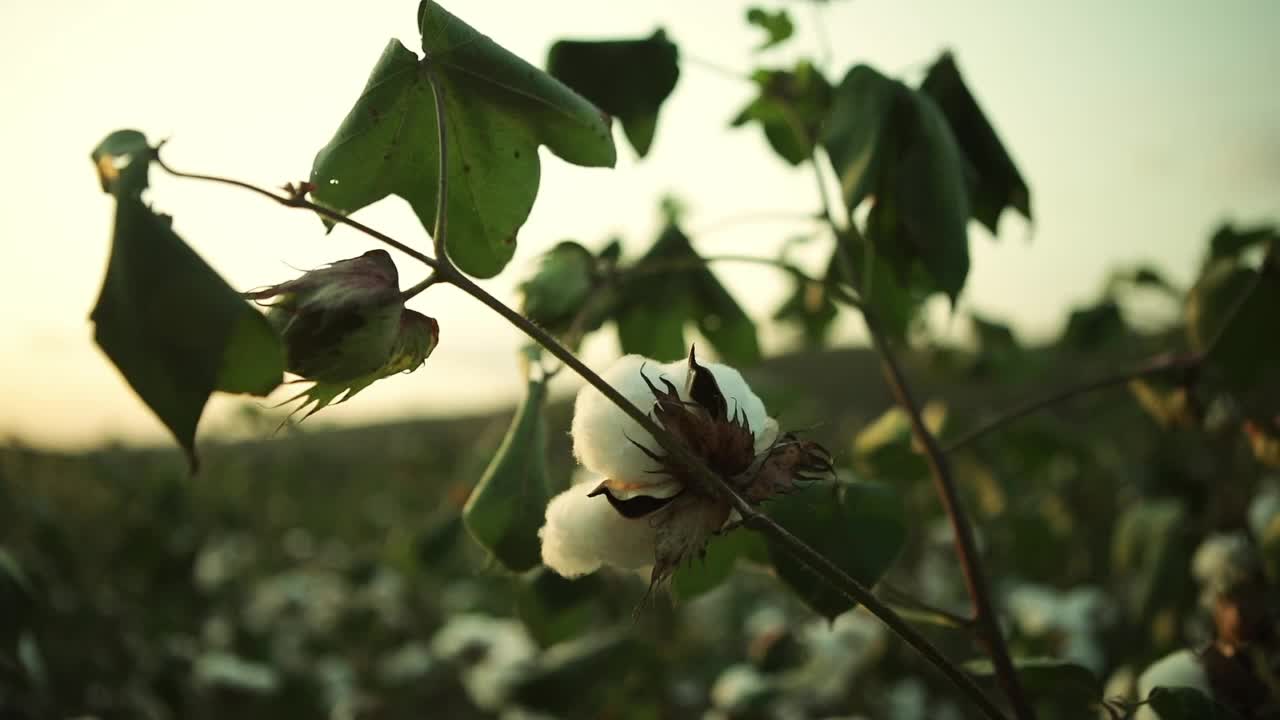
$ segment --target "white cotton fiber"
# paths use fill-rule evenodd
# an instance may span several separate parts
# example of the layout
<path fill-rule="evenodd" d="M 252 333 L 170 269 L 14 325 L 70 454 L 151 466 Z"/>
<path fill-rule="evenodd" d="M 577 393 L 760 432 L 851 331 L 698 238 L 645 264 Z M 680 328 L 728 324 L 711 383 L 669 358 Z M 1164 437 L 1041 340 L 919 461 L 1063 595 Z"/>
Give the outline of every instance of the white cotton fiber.
<path fill-rule="evenodd" d="M 540 530 L 543 564 L 562 576 L 572 578 L 591 573 L 604 564 L 626 569 L 637 569 L 654 564 L 655 531 L 648 518 L 628 519 L 619 514 L 604 496 L 586 497 L 601 480 L 597 477 L 575 485 L 552 499 L 547 506 L 545 524 Z"/>
<path fill-rule="evenodd" d="M 650 471 L 657 468 L 657 463 L 627 439 L 634 440 L 650 450 L 662 455 L 661 449 L 648 433 L 596 389 L 588 385 L 578 393 L 571 430 L 575 455 L 585 468 L 606 477 L 632 484 L 648 484 L 666 480 Z M 628 355 L 619 359 L 602 375 L 603 379 L 646 413 L 650 413 L 656 400 L 644 378 L 665 391 L 664 377 L 675 386 L 683 399 L 689 399 L 685 389 L 689 361 L 685 360 L 664 364 L 636 355 Z M 707 363 L 728 403 L 729 412 L 742 411 L 756 437 L 757 451 L 767 447 L 777 435 L 777 426 L 767 415 L 763 402 L 754 394 L 738 371 L 723 364 Z"/>

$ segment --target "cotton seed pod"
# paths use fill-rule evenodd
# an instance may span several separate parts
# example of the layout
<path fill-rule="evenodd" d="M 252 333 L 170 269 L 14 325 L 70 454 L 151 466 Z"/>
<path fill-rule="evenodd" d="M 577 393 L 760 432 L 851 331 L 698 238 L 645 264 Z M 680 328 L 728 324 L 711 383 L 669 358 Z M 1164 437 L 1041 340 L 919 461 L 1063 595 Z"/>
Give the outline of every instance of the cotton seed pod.
<path fill-rule="evenodd" d="M 563 241 L 542 256 L 536 273 L 520 285 L 522 314 L 542 326 L 554 331 L 566 330 L 589 295 L 593 287 L 596 259 L 586 248 L 576 242 Z"/>
<path fill-rule="evenodd" d="M 397 346 L 404 307 L 400 297 L 396 267 L 386 251 L 374 250 L 355 258 L 342 260 L 304 274 L 299 278 L 248 293 L 246 297 L 260 301 L 271 300 L 267 317 L 281 334 L 286 350 L 286 369 L 306 379 L 327 383 L 344 383 L 375 372 L 384 367 Z"/>

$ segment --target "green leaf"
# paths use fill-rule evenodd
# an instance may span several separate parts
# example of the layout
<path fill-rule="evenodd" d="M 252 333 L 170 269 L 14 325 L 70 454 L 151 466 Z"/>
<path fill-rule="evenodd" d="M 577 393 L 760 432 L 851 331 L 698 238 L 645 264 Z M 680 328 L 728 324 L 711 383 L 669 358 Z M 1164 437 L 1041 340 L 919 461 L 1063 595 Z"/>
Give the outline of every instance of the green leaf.
<path fill-rule="evenodd" d="M 549 647 L 581 635 L 590 626 L 599 599 L 606 590 L 600 577 L 594 574 L 575 579 L 567 579 L 545 568 L 538 568 L 519 578 L 516 593 L 516 613 L 534 638 L 542 647 Z"/>
<path fill-rule="evenodd" d="M 439 149 L 431 78 L 436 78 L 442 91 L 448 138 L 448 242 L 451 255 L 461 269 L 477 277 L 490 277 L 502 270 L 514 253 L 518 230 L 526 220 L 538 191 L 540 167 L 537 149 L 542 144 L 564 160 L 577 165 L 611 167 L 617 159 L 607 118 L 593 105 L 548 74 L 518 58 L 429 0 L 420 3 L 418 16 L 425 59 L 391 39 L 374 69 L 364 90 L 330 142 L 317 153 L 311 173 L 314 200 L 342 212 L 353 212 L 392 194 L 407 200 L 426 229 L 433 228 L 436 211 Z"/>
<path fill-rule="evenodd" d="M 1216 379 L 1235 393 L 1247 415 L 1270 423 L 1280 409 L 1280 329 L 1275 314 L 1280 305 L 1280 262 L 1274 246 L 1259 268 L 1236 265 L 1235 259 L 1220 259 L 1211 263 L 1188 295 L 1185 309 L 1188 337 L 1192 347 L 1201 352 L 1209 351 L 1208 368 Z"/>
<path fill-rule="evenodd" d="M 671 590 L 673 597 L 679 601 L 689 600 L 717 587 L 732 574 L 739 558 L 755 559 L 764 556 L 766 552 L 762 538 L 757 534 L 744 531 L 731 531 L 724 535 L 713 537 L 708 544 L 704 555 L 678 568 L 672 577 Z"/>
<path fill-rule="evenodd" d="M 186 452 L 193 469 L 197 464 L 194 446 L 196 427 L 209 396 L 216 390 L 265 396 L 282 382 L 285 354 L 280 340 L 263 315 L 246 302 L 172 230 L 170 218 L 153 212 L 139 197 L 138 174 L 143 170 L 132 170 L 107 183 L 117 198 L 112 247 L 106 278 L 90 319 L 95 323 L 95 340 L 134 390 L 168 428 Z M 100 169 L 111 147 L 120 147 L 116 133 L 93 154 Z M 127 147 L 139 154 L 147 143 L 133 138 Z M 148 160 L 136 155 L 125 166 L 132 168 Z"/>
<path fill-rule="evenodd" d="M 545 509 L 550 497 L 548 474 L 545 462 L 546 433 L 543 412 L 547 390 L 545 379 L 529 380 L 524 400 L 516 412 L 507 434 L 470 496 L 463 510 L 464 521 L 472 536 L 509 570 L 521 572 L 541 564 L 540 545 L 537 533 L 543 523 Z"/>
<path fill-rule="evenodd" d="M 889 485 L 865 482 L 834 482 L 816 484 L 770 502 L 766 507 L 769 516 L 811 547 L 818 548 L 840 568 L 867 587 L 874 585 L 894 561 L 906 541 L 906 522 L 902 497 Z M 815 574 L 774 540 L 766 540 L 770 558 L 779 577 L 806 605 L 827 618 L 832 618 L 854 607 L 854 603 Z"/>
<path fill-rule="evenodd" d="M 1064 703 L 1069 703 L 1077 710 L 1087 709 L 1095 705 L 1103 697 L 1103 685 L 1090 669 L 1074 662 L 1046 657 L 1014 657 L 1012 661 L 1019 678 L 1030 699 L 1041 702 L 1051 701 L 1060 706 Z M 997 675 L 990 659 L 983 658 L 964 662 L 964 670 L 979 678 L 994 679 Z"/>
<path fill-rule="evenodd" d="M 661 105 L 671 94 L 679 78 L 678 47 L 668 40 L 663 30 L 659 29 L 646 39 L 603 41 L 558 41 L 551 48 L 547 63 L 547 72 L 619 120 L 629 141 L 640 157 L 645 157 L 651 146 Z"/>
<path fill-rule="evenodd" d="M 778 45 L 791 37 L 794 32 L 794 26 L 789 14 L 784 8 L 771 13 L 758 7 L 752 7 L 747 10 L 746 18 L 749 24 L 759 27 L 767 33 L 767 38 L 756 50 L 761 51 Z"/>
<path fill-rule="evenodd" d="M 792 71 L 780 70 L 758 70 L 752 75 L 760 94 L 734 118 L 731 127 L 739 127 L 754 121 L 760 124 L 770 145 L 785 160 L 792 165 L 798 165 L 811 159 L 819 131 L 831 104 L 831 87 L 820 71 L 807 61 L 800 61 Z"/>
<path fill-rule="evenodd" d="M 758 361 L 760 352 L 754 324 L 693 249 L 688 237 L 672 224 L 666 228 L 654 245 L 629 272 L 625 272 L 615 319 L 623 352 L 640 354 L 662 361 L 676 360 L 687 356 L 689 347 L 684 338 L 684 326 L 690 321 L 695 322 L 701 333 L 729 364 L 746 365 Z"/>
<path fill-rule="evenodd" d="M 1147 702 L 1158 715 L 1161 720 L 1234 720 L 1239 716 L 1198 689 L 1187 686 L 1156 686 L 1148 695 Z"/>
<path fill-rule="evenodd" d="M 969 267 L 967 222 L 970 212 L 963 157 L 949 125 L 934 101 L 922 93 L 916 92 L 864 65 L 853 68 L 835 91 L 829 119 L 821 139 L 839 178 L 847 207 L 855 210 L 864 199 L 875 198 L 867 222 L 867 240 L 894 270 L 901 286 L 913 284 L 912 269 L 917 262 L 929 273 L 934 287 L 954 302 L 966 280 Z"/>
<path fill-rule="evenodd" d="M 1111 300 L 1104 300 L 1095 305 L 1074 309 L 1070 314 L 1064 331 L 1058 342 L 1060 346 L 1081 351 L 1093 350 L 1127 336 L 1129 331 L 1118 304 Z"/>
<path fill-rule="evenodd" d="M 967 87 L 951 54 L 945 52 L 929 70 L 920 89 L 934 100 L 949 124 L 970 167 L 973 171 L 969 188 L 973 217 L 995 234 L 1001 212 L 1011 206 L 1030 221 L 1031 211 L 1029 190 L 1008 152 Z"/>
<path fill-rule="evenodd" d="M 1189 583 L 1186 569 L 1190 560 L 1190 548 L 1184 535 L 1187 513 L 1181 501 L 1170 499 L 1139 501 L 1118 518 L 1112 538 L 1112 574 L 1128 581 L 1122 600 L 1130 621 L 1147 622 L 1162 609 L 1177 606 Z"/>
<path fill-rule="evenodd" d="M 933 291 L 933 284 L 925 271 L 918 265 L 910 267 L 905 278 L 898 275 L 883 254 L 874 251 L 869 239 L 846 237 L 837 241 L 844 243 L 857 282 L 850 281 L 839 247 L 834 251 L 828 265 L 827 283 L 837 282 L 860 290 L 862 302 L 874 310 L 886 334 L 892 339 L 901 341 L 906 339 L 910 328 L 924 302 Z"/>

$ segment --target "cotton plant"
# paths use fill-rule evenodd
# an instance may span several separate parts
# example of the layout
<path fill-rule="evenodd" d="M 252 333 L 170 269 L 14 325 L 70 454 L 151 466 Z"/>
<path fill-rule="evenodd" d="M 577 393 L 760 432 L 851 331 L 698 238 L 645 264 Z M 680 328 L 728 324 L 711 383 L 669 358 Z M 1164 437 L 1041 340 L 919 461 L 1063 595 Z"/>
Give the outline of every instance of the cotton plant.
<path fill-rule="evenodd" d="M 543 564 L 569 579 L 594 572 L 605 565 L 632 571 L 650 567 L 651 586 L 658 586 L 684 563 L 702 553 L 711 537 L 725 530 L 737 519 L 728 498 L 713 488 L 703 487 L 694 471 L 662 451 L 650 434 L 596 389 L 588 385 L 577 396 L 571 430 L 575 456 L 588 474 L 549 502 L 540 534 Z M 633 404 L 649 412 L 671 435 L 752 505 L 801 487 L 804 481 L 832 473 L 829 453 L 819 445 L 779 431 L 779 425 L 737 370 L 719 363 L 700 364 L 692 348 L 687 359 L 664 364 L 634 354 L 621 357 L 601 376 Z"/>

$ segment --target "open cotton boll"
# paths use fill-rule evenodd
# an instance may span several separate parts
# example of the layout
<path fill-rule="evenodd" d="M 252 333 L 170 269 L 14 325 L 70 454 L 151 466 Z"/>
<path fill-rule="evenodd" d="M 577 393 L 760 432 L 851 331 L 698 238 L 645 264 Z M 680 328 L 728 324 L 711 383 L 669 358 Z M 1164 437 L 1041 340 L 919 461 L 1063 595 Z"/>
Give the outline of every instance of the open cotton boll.
<path fill-rule="evenodd" d="M 547 507 L 545 524 L 539 531 L 542 547 L 542 560 L 544 565 L 564 577 L 573 578 L 593 572 L 605 564 L 625 569 L 638 569 L 654 564 L 655 529 L 647 518 L 628 519 L 619 514 L 604 497 L 587 497 L 600 480 L 596 477 L 576 484 L 551 500 Z"/>
<path fill-rule="evenodd" d="M 633 420 L 594 387 L 586 386 L 577 395 L 571 429 L 575 456 L 584 467 L 614 481 L 637 485 L 657 484 L 666 480 L 662 475 L 649 472 L 656 469 L 656 463 L 630 440 L 641 444 L 651 450 L 661 452 L 657 442 Z M 687 359 L 661 365 L 640 355 L 628 355 L 619 359 L 602 375 L 603 379 L 639 408 L 649 413 L 656 399 L 645 379 L 664 390 L 663 378 L 676 387 L 682 400 L 690 400 L 685 385 L 689 364 Z M 763 402 L 754 394 L 738 371 L 722 364 L 708 363 L 703 366 L 711 371 L 729 405 L 729 413 L 741 410 L 753 432 L 757 451 L 768 447 L 777 435 L 777 424 L 768 418 Z"/>

